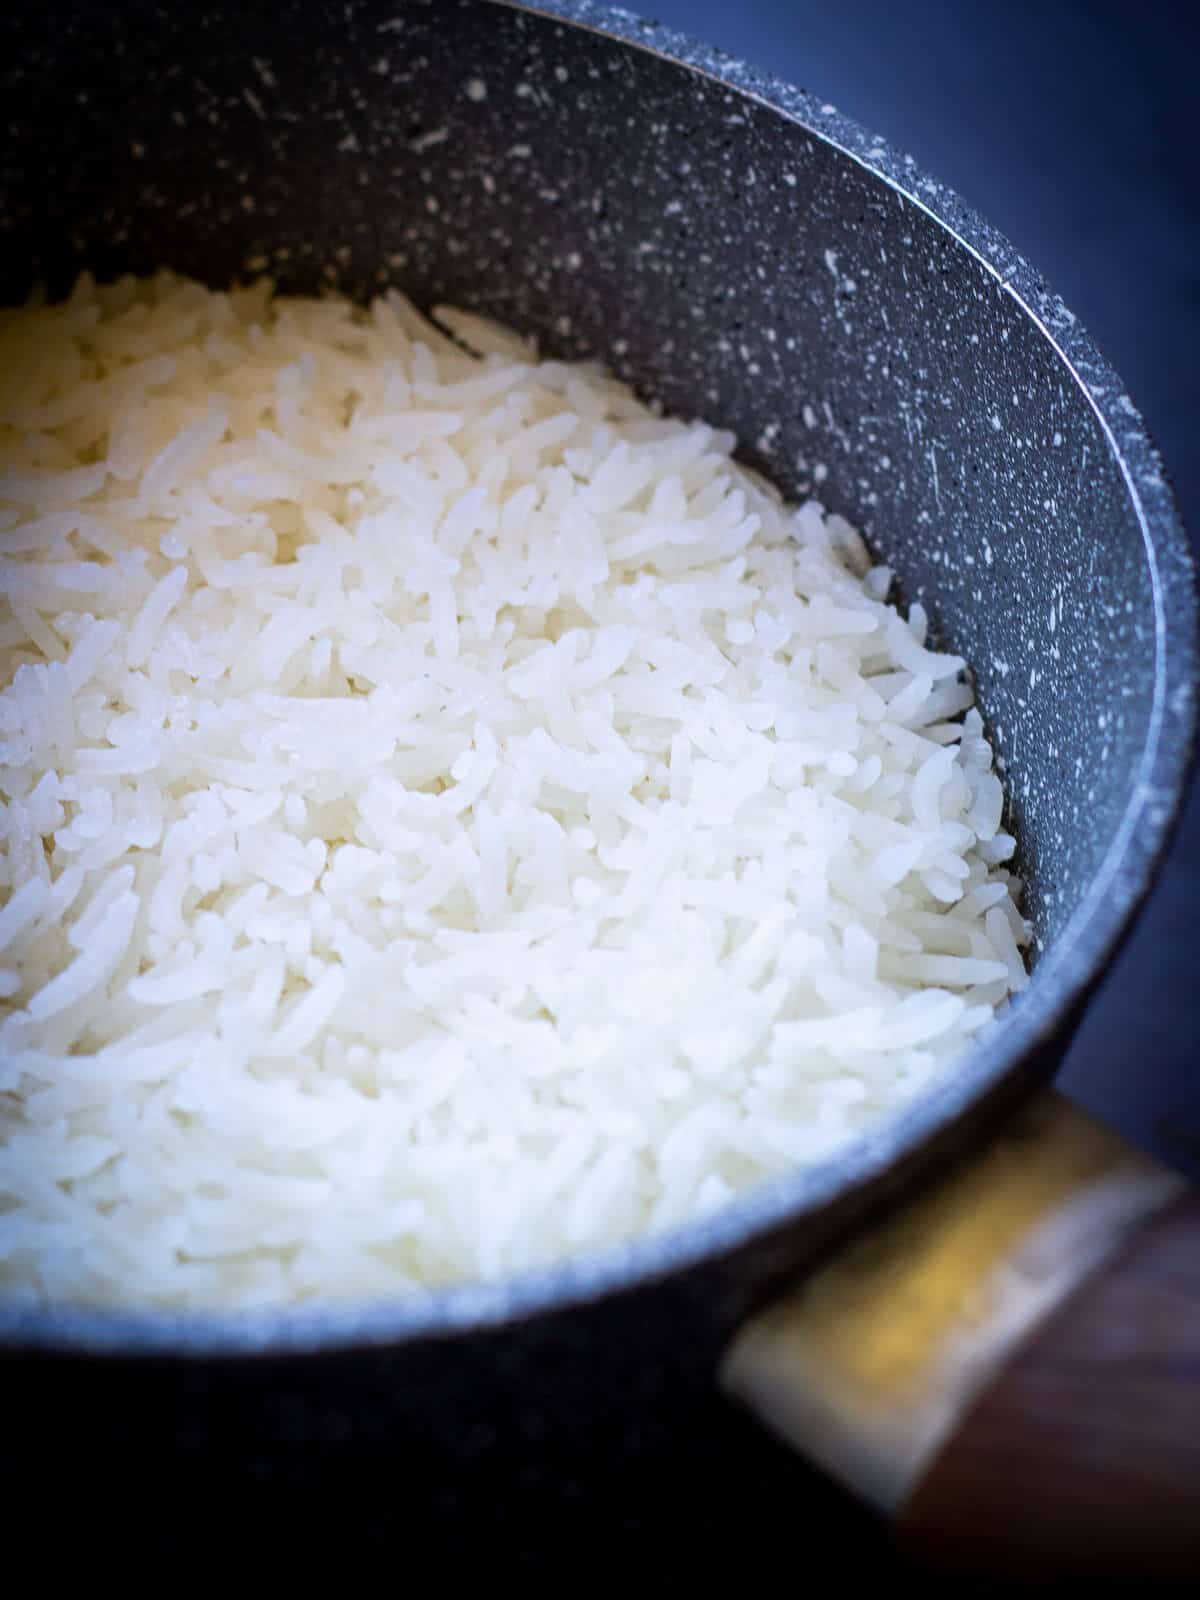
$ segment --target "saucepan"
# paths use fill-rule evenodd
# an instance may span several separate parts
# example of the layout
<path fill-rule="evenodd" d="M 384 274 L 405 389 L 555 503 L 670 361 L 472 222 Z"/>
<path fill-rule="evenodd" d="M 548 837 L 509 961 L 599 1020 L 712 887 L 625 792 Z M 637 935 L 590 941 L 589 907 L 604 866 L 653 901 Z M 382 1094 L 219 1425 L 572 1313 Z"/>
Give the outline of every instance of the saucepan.
<path fill-rule="evenodd" d="M 946 644 L 973 663 L 981 706 L 1004 763 L 1035 943 L 1032 980 L 994 1036 L 902 1113 L 815 1168 L 785 1176 L 675 1231 L 518 1278 L 362 1307 L 297 1308 L 241 1315 L 0 1309 L 8 1391 L 38 1419 L 69 1419 L 75 1445 L 157 1460 L 225 1449 L 265 1460 L 306 1446 L 433 1455 L 451 1463 L 572 1438 L 626 1437 L 662 1393 L 726 1387 L 797 1448 L 916 1530 L 983 1545 L 1137 1562 L 1184 1560 L 1197 1501 L 1200 1211 L 1177 1182 L 1047 1090 L 1080 1016 L 1150 888 L 1184 790 L 1194 726 L 1196 603 L 1188 547 L 1159 459 L 1124 388 L 1057 297 L 991 228 L 884 142 L 808 96 L 635 18 L 579 0 L 318 0 L 99 8 L 74 0 L 48 0 L 7 13 L 0 62 L 6 137 L 0 155 L 0 299 L 15 303 L 39 280 L 57 294 L 86 266 L 101 278 L 168 265 L 217 285 L 267 270 L 288 290 L 335 288 L 362 298 L 393 282 L 423 305 L 446 301 L 498 317 L 560 356 L 594 355 L 668 409 L 734 430 L 747 460 L 794 496 L 813 491 L 856 523 Z"/>

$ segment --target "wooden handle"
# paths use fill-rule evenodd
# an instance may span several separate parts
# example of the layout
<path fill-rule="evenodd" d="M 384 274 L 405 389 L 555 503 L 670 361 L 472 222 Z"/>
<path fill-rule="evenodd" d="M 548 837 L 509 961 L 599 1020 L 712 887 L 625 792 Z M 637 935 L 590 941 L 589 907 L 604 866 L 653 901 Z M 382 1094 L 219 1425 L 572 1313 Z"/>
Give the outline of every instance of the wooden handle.
<path fill-rule="evenodd" d="M 725 1356 L 721 1380 L 769 1429 L 895 1520 L 906 1549 L 925 1560 L 977 1574 L 1008 1566 L 1024 1582 L 1055 1567 L 1064 1572 L 1175 1573 L 1191 1566 L 1200 1581 L 1200 1202 L 1183 1183 L 1056 1094 L 1047 1093 L 1016 1118 L 998 1141 L 885 1220 L 745 1326 Z"/>
<path fill-rule="evenodd" d="M 1192 1193 L 1151 1218 L 1027 1340 L 974 1405 L 912 1495 L 899 1520 L 902 1545 L 924 1565 L 961 1572 L 984 1572 L 1013 1581 L 1084 1576 L 1193 1583 L 1200 1593 L 1200 1198 Z"/>

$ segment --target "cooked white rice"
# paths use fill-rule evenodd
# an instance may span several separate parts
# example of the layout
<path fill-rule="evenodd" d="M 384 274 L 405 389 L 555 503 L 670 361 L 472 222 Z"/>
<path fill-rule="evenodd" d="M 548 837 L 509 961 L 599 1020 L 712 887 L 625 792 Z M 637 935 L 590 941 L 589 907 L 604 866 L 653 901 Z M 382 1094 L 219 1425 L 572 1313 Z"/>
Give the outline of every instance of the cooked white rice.
<path fill-rule="evenodd" d="M 471 357 L 391 292 L 363 313 L 341 300 L 273 299 L 267 283 L 225 295 L 165 274 L 3 314 L 0 331 L 0 1285 L 7 1297 L 183 1306 L 371 1296 L 512 1270 L 689 1218 L 777 1171 L 823 1156 L 941 1072 L 1025 977 L 1001 792 L 961 660 L 926 649 L 921 608 L 902 621 L 852 529 L 813 502 L 796 509 L 733 462 L 729 434 L 657 416 L 596 367 L 543 362 L 512 334 L 450 310 L 439 319 L 483 358 Z"/>

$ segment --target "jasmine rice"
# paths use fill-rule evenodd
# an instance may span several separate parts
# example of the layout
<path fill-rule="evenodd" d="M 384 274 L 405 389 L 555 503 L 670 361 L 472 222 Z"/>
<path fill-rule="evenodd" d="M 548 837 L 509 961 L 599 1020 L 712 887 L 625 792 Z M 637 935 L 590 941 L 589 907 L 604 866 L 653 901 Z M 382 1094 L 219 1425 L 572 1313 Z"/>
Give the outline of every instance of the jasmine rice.
<path fill-rule="evenodd" d="M 598 367 L 544 361 L 508 331 L 446 309 L 435 328 L 394 292 L 361 311 L 341 299 L 274 298 L 266 282 L 227 295 L 166 274 L 0 315 L 0 1290 L 8 1299 L 228 1306 L 381 1295 L 511 1271 L 680 1222 L 787 1168 L 821 1158 L 943 1073 L 1024 979 L 1022 921 L 999 783 L 961 659 L 929 650 L 920 606 L 902 620 L 852 528 L 814 502 L 794 507 L 732 460 L 729 433 L 656 415 Z"/>

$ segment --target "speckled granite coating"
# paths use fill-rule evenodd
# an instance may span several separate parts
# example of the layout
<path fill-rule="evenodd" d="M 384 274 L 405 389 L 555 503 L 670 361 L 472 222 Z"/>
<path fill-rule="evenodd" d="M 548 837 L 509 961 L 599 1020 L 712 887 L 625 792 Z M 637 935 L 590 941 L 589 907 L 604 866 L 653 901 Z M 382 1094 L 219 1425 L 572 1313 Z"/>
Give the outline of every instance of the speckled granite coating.
<path fill-rule="evenodd" d="M 218 282 L 269 268 L 290 289 L 333 284 L 359 295 L 393 280 L 427 304 L 444 298 L 487 310 L 567 354 L 598 354 L 668 407 L 735 428 L 750 457 L 796 494 L 810 488 L 858 522 L 947 640 L 975 664 L 982 701 L 1007 765 L 1042 955 L 1037 980 L 1002 1031 L 948 1083 L 838 1159 L 767 1186 L 711 1220 L 519 1281 L 367 1309 L 210 1319 L 73 1314 L 0 1320 L 9 1343 L 224 1353 L 328 1349 L 296 1382 L 298 1415 L 328 1407 L 338 1426 L 408 1427 L 434 1394 L 452 1419 L 469 1338 L 478 1409 L 489 1415 L 534 1372 L 562 1369 L 543 1406 L 580 1412 L 673 1360 L 704 1372 L 746 1307 L 937 1151 L 982 1134 L 1000 1109 L 1056 1064 L 1067 1029 L 1145 891 L 1180 795 L 1194 723 L 1195 603 L 1189 555 L 1158 460 L 1120 384 L 1066 310 L 1007 244 L 908 160 L 812 98 L 630 16 L 576 0 L 548 0 L 537 13 L 488 0 L 351 0 L 335 5 L 157 7 L 139 0 L 106 14 L 77 3 L 22 10 L 3 23 L 0 75 L 9 138 L 0 150 L 0 298 L 16 298 L 34 275 L 61 289 L 84 263 L 101 274 L 168 264 Z M 269 1430 L 265 1399 L 231 1359 L 228 1380 Z"/>

